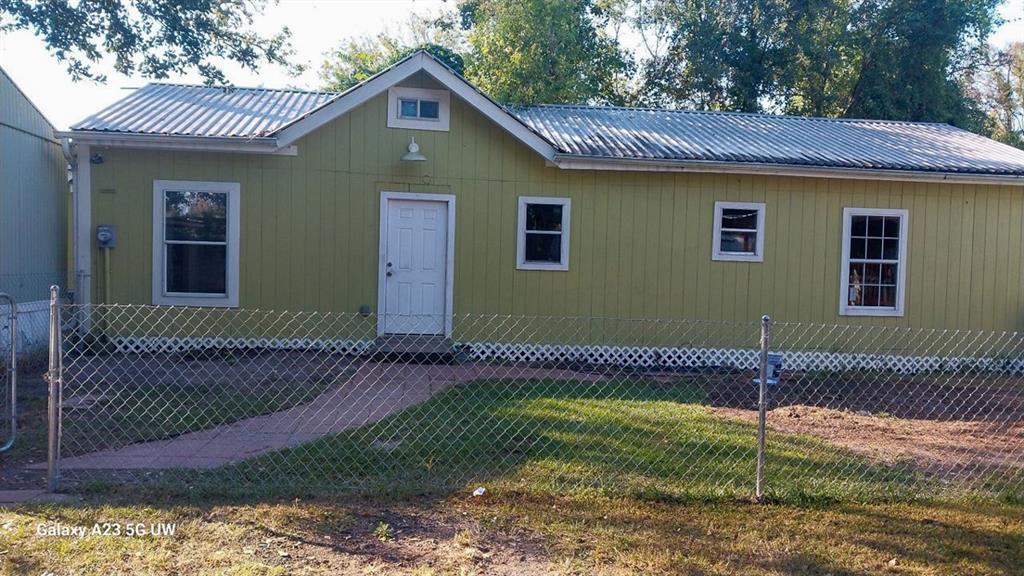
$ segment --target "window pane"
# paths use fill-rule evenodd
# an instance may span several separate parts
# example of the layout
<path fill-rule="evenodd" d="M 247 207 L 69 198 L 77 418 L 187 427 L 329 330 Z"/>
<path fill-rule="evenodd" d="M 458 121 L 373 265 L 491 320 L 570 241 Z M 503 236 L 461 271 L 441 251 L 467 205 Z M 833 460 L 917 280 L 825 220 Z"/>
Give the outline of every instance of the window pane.
<path fill-rule="evenodd" d="M 883 241 L 880 239 L 868 238 L 866 256 L 867 259 L 881 259 L 882 257 Z"/>
<path fill-rule="evenodd" d="M 852 216 L 852 236 L 859 236 L 861 237 L 866 236 L 866 224 L 867 216 Z"/>
<path fill-rule="evenodd" d="M 859 285 L 864 283 L 865 268 L 865 264 L 857 263 L 851 263 L 849 266 L 849 283 L 852 285 Z"/>
<path fill-rule="evenodd" d="M 745 253 L 754 254 L 756 250 L 756 232 L 732 232 L 722 231 L 721 236 L 720 252 L 733 253 Z"/>
<path fill-rule="evenodd" d="M 875 307 L 879 306 L 879 292 L 880 290 L 878 286 L 866 285 L 864 288 L 864 293 L 862 306 L 866 306 Z"/>
<path fill-rule="evenodd" d="M 226 294 L 226 246 L 217 245 L 166 244 L 167 292 L 182 293 Z"/>
<path fill-rule="evenodd" d="M 866 257 L 866 239 L 862 238 L 851 238 L 850 243 L 850 258 L 857 259 L 862 259 Z"/>
<path fill-rule="evenodd" d="M 746 209 L 734 209 L 726 208 L 722 210 L 722 217 L 721 228 L 729 228 L 751 230 L 756 230 L 757 226 L 757 219 L 758 211 Z"/>
<path fill-rule="evenodd" d="M 900 217 L 885 217 L 884 233 L 887 238 L 899 238 L 900 226 Z"/>
<path fill-rule="evenodd" d="M 868 284 L 877 284 L 880 282 L 881 274 L 881 266 L 878 264 L 866 264 L 864 267 L 864 282 Z"/>
<path fill-rule="evenodd" d="M 880 289 L 880 297 L 879 306 L 896 307 L 896 286 L 882 286 Z"/>
<path fill-rule="evenodd" d="M 417 107 L 418 101 L 416 100 L 404 99 L 400 99 L 400 117 L 416 118 L 418 115 Z"/>
<path fill-rule="evenodd" d="M 525 236 L 525 260 L 529 262 L 538 262 L 561 263 L 561 248 L 562 236 L 559 234 L 533 234 L 527 233 Z"/>
<path fill-rule="evenodd" d="M 895 239 L 884 239 L 883 259 L 891 260 L 895 260 L 899 258 L 899 240 Z"/>
<path fill-rule="evenodd" d="M 227 194 L 211 192 L 166 191 L 165 196 L 166 240 L 186 240 L 216 242 L 226 242 Z"/>
<path fill-rule="evenodd" d="M 880 275 L 881 273 L 880 283 L 895 286 L 897 283 L 897 264 L 882 264 Z"/>
<path fill-rule="evenodd" d="M 862 305 L 863 299 L 863 286 L 859 284 L 852 284 L 848 286 L 848 304 L 852 306 L 858 306 Z"/>
<path fill-rule="evenodd" d="M 868 218 L 868 230 L 867 235 L 870 237 L 883 237 L 883 228 L 884 218 L 873 216 Z"/>
<path fill-rule="evenodd" d="M 419 115 L 421 118 L 434 119 L 439 119 L 439 105 L 438 101 L 422 100 L 419 103 Z"/>
<path fill-rule="evenodd" d="M 558 231 L 562 230 L 562 205 L 550 204 L 527 204 L 526 209 L 526 230 L 533 231 Z"/>

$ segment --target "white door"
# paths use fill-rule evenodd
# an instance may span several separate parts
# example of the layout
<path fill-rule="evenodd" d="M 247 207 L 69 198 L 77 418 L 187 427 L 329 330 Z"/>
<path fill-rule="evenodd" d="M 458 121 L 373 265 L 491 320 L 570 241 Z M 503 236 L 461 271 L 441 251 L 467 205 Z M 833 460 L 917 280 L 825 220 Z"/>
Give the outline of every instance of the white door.
<path fill-rule="evenodd" d="M 397 199 L 388 199 L 387 204 L 387 216 L 386 245 L 383 276 L 385 284 L 384 321 L 384 332 L 391 334 L 444 334 L 446 313 L 447 214 L 448 208 L 446 202 Z"/>

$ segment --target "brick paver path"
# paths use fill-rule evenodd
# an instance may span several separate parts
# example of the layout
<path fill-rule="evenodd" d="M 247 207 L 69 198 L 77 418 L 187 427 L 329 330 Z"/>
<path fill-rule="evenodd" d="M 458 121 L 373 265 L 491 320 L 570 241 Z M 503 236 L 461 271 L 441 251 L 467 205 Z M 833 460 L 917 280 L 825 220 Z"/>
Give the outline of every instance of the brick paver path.
<path fill-rule="evenodd" d="M 214 468 L 270 452 L 302 444 L 329 435 L 376 422 L 421 402 L 456 384 L 484 379 L 532 379 L 549 378 L 583 380 L 597 380 L 600 376 L 566 370 L 486 365 L 420 365 L 389 363 L 366 363 L 346 382 L 328 390 L 309 403 L 271 414 L 250 418 L 212 429 L 188 433 L 168 439 L 143 443 L 61 459 L 61 469 L 193 469 Z M 31 467 L 46 467 L 44 462 Z"/>

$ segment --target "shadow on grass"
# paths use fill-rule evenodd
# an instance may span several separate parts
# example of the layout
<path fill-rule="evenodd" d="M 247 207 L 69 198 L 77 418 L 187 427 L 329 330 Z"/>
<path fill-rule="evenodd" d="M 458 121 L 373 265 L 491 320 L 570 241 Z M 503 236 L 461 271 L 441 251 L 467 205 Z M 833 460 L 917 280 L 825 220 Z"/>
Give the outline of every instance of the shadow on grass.
<path fill-rule="evenodd" d="M 557 380 L 524 381 L 504 380 L 464 384 L 377 423 L 209 472 L 162 476 L 171 483 L 188 483 L 193 490 L 212 493 L 241 490 L 299 492 L 307 490 L 367 494 L 438 494 L 478 485 L 553 494 L 565 493 L 629 496 L 649 500 L 694 500 L 749 498 L 753 492 L 756 458 L 756 428 L 748 424 L 719 418 L 703 407 L 703 391 L 687 382 L 661 383 L 644 381 L 588 382 Z M 808 437 L 774 435 L 769 461 L 771 498 L 778 501 L 903 498 L 921 488 L 923 480 L 906 467 L 883 467 Z"/>

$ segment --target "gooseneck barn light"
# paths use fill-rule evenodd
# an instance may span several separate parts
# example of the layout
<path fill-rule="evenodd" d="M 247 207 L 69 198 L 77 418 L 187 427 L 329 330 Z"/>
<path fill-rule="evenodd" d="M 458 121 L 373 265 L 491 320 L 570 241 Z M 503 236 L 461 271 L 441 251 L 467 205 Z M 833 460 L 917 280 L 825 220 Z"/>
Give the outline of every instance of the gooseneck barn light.
<path fill-rule="evenodd" d="M 400 160 L 414 162 L 428 160 L 420 151 L 420 147 L 416 144 L 413 136 L 408 146 L 408 151 Z"/>

